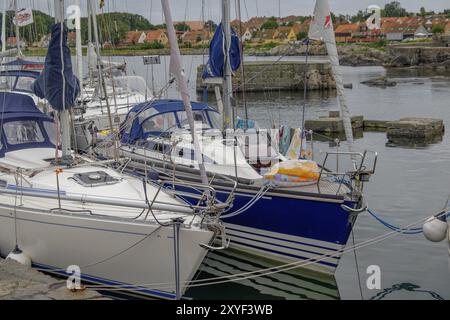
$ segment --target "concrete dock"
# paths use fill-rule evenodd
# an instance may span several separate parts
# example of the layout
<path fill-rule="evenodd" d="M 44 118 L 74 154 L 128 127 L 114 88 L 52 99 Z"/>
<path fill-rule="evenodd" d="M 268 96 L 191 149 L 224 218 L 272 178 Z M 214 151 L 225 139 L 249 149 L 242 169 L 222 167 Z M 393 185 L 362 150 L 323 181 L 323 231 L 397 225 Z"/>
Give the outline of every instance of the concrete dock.
<path fill-rule="evenodd" d="M 273 61 L 254 61 L 252 62 L 245 62 L 244 66 L 245 74 L 245 90 L 248 92 L 258 92 L 275 90 L 288 91 L 302 91 L 304 88 L 304 75 L 306 64 L 301 61 L 281 61 L 276 63 Z M 307 90 L 324 90 L 335 89 L 336 85 L 332 73 L 331 64 L 327 61 L 315 61 L 308 63 L 307 80 Z M 202 76 L 205 65 L 200 65 L 197 70 L 197 82 L 196 87 L 198 92 L 202 92 L 206 86 L 203 82 Z M 233 86 L 237 92 L 241 92 L 243 89 L 241 78 L 241 72 L 240 69 L 235 72 L 233 79 Z M 212 85 L 208 85 L 208 91 L 213 91 Z"/>
<path fill-rule="evenodd" d="M 97 292 L 89 289 L 73 291 L 66 288 L 66 280 L 54 278 L 31 268 L 22 265 L 12 260 L 4 260 L 0 258 L 0 299 L 3 300 L 103 300 L 107 299 Z"/>

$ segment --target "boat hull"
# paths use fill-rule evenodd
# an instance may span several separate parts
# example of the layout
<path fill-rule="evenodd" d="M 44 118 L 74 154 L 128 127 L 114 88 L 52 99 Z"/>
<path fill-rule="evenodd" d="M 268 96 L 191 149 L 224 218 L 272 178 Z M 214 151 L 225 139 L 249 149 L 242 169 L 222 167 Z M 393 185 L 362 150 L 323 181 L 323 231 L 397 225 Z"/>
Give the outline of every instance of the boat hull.
<path fill-rule="evenodd" d="M 356 203 L 345 201 L 337 197 L 314 195 L 307 196 L 294 193 L 286 193 L 282 191 L 270 190 L 250 207 L 238 214 L 233 214 L 244 208 L 254 198 L 258 191 L 252 187 L 241 186 L 236 192 L 232 210 L 223 214 L 222 221 L 226 227 L 227 235 L 230 240 L 230 247 L 263 257 L 268 258 L 284 263 L 299 262 L 296 266 L 324 273 L 333 274 L 338 266 L 342 251 L 346 245 L 357 215 L 352 215 L 342 208 L 342 204 L 351 207 L 355 207 Z M 213 184 L 218 199 L 225 201 L 226 197 L 230 194 L 231 188 Z M 194 204 L 197 200 L 187 197 L 182 198 Z M 177 188 L 183 191 L 191 191 L 184 188 Z"/>
<path fill-rule="evenodd" d="M 166 299 L 175 299 L 174 235 L 173 227 L 161 227 L 151 224 L 118 220 L 111 220 L 98 217 L 53 213 L 18 207 L 16 211 L 16 219 L 14 219 L 14 208 L 1 206 L 0 211 L 0 253 L 4 256 L 13 250 L 15 245 L 15 223 L 16 221 L 18 243 L 21 250 L 30 257 L 34 265 L 44 270 L 66 275 L 66 267 L 74 265 L 80 267 L 82 280 L 115 287 L 114 290 L 123 289 L 128 292 L 151 297 Z M 181 227 L 180 232 L 180 284 L 186 283 L 192 279 L 207 252 L 198 244 L 210 242 L 213 237 L 213 232 Z M 182 285 L 180 291 L 185 292 L 186 286 Z"/>

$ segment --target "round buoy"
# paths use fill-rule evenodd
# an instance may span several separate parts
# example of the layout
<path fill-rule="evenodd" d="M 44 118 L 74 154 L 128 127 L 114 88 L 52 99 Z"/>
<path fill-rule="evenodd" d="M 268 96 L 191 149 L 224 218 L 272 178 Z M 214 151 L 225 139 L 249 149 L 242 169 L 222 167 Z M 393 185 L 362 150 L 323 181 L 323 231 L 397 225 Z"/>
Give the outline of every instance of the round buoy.
<path fill-rule="evenodd" d="M 21 250 L 17 247 L 10 253 L 9 253 L 6 259 L 7 260 L 9 259 L 17 262 L 23 265 L 31 267 L 32 263 L 31 262 L 31 258 L 27 255 Z"/>
<path fill-rule="evenodd" d="M 447 235 L 448 225 L 445 216 L 440 216 L 436 217 L 431 217 L 425 221 L 424 225 L 423 226 L 423 233 L 426 238 L 430 241 L 435 242 L 439 242 L 445 239 Z"/>

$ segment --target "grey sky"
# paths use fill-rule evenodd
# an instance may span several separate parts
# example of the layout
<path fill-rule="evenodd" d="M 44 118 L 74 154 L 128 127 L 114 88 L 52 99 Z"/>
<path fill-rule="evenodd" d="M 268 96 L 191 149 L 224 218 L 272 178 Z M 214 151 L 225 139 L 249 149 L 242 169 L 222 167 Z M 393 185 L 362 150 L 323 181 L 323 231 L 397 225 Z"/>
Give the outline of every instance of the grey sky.
<path fill-rule="evenodd" d="M 242 17 L 244 21 L 250 16 L 278 16 L 281 11 L 281 16 L 294 15 L 308 15 L 312 13 L 315 1 L 313 0 L 240 0 L 242 9 Z M 217 21 L 221 18 L 221 0 L 170 0 L 173 16 L 175 21 L 186 20 L 201 20 L 202 16 L 202 3 L 204 3 L 204 12 L 205 20 L 211 19 Z M 151 20 L 151 22 L 156 24 L 162 22 L 161 4 L 160 0 L 105 0 L 106 4 L 106 9 L 110 11 L 120 11 L 140 14 Z M 330 0 L 332 11 L 336 13 L 345 13 L 353 14 L 360 10 L 364 10 L 373 3 L 382 7 L 392 0 Z M 450 0 L 399 0 L 408 11 L 418 12 L 423 5 L 427 10 L 441 11 L 444 9 L 450 9 Z M 48 12 L 54 0 L 18 0 L 19 7 L 30 7 L 33 3 L 35 8 Z M 84 5 L 82 10 L 85 15 L 85 6 L 86 0 L 80 0 Z M 76 0 L 66 0 L 66 4 L 73 4 Z M 232 18 L 236 16 L 234 5 L 232 11 Z M 236 0 L 229 0 L 233 4 L 237 1 Z M 11 0 L 0 0 L 2 2 Z"/>

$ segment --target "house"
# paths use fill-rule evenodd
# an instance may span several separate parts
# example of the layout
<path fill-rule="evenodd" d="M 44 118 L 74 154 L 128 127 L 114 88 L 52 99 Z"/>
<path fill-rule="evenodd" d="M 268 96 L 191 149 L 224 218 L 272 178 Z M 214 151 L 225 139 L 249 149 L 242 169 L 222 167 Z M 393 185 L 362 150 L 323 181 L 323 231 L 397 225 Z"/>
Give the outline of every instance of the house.
<path fill-rule="evenodd" d="M 273 42 L 278 36 L 278 30 L 276 29 L 264 29 L 257 31 L 253 37 L 252 41 L 255 42 L 266 43 Z"/>
<path fill-rule="evenodd" d="M 444 29 L 444 35 L 449 36 L 450 36 L 450 21 L 448 21 L 445 26 Z"/>
<path fill-rule="evenodd" d="M 422 39 L 430 37 L 433 34 L 429 32 L 428 32 L 427 28 L 423 25 L 420 25 L 416 30 L 414 33 L 414 39 Z"/>
<path fill-rule="evenodd" d="M 184 44 L 197 45 L 203 45 L 208 44 L 211 38 L 212 37 L 210 32 L 204 30 L 200 30 L 198 31 L 189 31 L 184 34 L 181 39 L 181 40 Z"/>
<path fill-rule="evenodd" d="M 246 28 L 245 32 L 241 35 L 241 40 L 244 42 L 252 40 L 252 33 L 249 28 Z"/>
<path fill-rule="evenodd" d="M 143 44 L 145 41 L 146 36 L 145 32 L 141 31 L 128 31 L 126 37 L 124 44 L 129 45 Z"/>
<path fill-rule="evenodd" d="M 179 22 L 174 22 L 174 25 L 183 24 L 187 25 L 188 26 L 190 31 L 202 31 L 204 28 L 204 22 L 200 21 L 177 21 Z"/>
<path fill-rule="evenodd" d="M 6 41 L 6 45 L 8 48 L 17 47 L 17 38 L 15 37 L 8 37 Z M 21 48 L 25 48 L 27 46 L 25 41 L 24 40 L 20 40 L 20 46 Z"/>
<path fill-rule="evenodd" d="M 420 32 L 419 27 L 424 26 L 426 30 L 428 28 L 424 25 L 425 23 L 422 19 L 415 17 L 404 17 L 402 18 L 397 18 L 394 20 L 386 20 L 382 23 L 381 30 L 381 34 L 389 41 L 402 41 L 402 40 L 415 37 L 416 31 Z"/>
<path fill-rule="evenodd" d="M 277 22 L 281 25 L 285 25 L 285 26 L 294 24 L 300 20 L 300 17 L 293 15 L 289 15 L 291 16 L 284 17 L 280 19 L 277 19 Z"/>
<path fill-rule="evenodd" d="M 253 17 L 245 23 L 245 27 L 249 29 L 252 33 L 256 32 L 260 30 L 262 25 L 269 19 L 265 17 Z"/>
<path fill-rule="evenodd" d="M 354 23 L 350 24 L 344 24 L 338 25 L 335 31 L 335 35 L 337 43 L 338 42 L 342 42 L 346 43 L 360 32 L 360 24 L 358 23 Z"/>
<path fill-rule="evenodd" d="M 295 24 L 292 27 L 297 36 L 298 35 L 301 33 L 307 34 L 309 31 L 309 27 L 311 23 L 311 18 L 310 20 L 309 18 L 302 22 L 293 23 Z"/>
<path fill-rule="evenodd" d="M 284 26 L 282 27 L 278 27 L 276 37 L 277 40 L 284 42 L 289 42 L 296 41 L 297 39 L 297 34 L 293 28 L 288 26 Z"/>
<path fill-rule="evenodd" d="M 146 36 L 144 41 L 147 43 L 157 42 L 163 44 L 163 45 L 167 45 L 168 43 L 168 38 L 165 30 L 161 29 L 159 30 L 155 30 L 147 31 L 145 32 Z"/>

